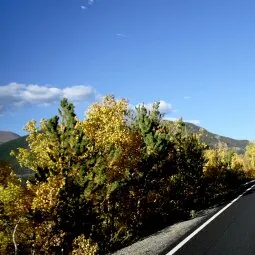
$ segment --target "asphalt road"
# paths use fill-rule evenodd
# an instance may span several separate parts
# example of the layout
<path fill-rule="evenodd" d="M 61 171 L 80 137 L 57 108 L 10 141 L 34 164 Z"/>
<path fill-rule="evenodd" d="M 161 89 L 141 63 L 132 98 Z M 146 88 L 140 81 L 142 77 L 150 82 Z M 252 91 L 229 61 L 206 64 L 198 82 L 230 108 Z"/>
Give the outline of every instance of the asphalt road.
<path fill-rule="evenodd" d="M 254 187 L 233 204 L 209 224 L 177 251 L 174 255 L 200 255 L 204 254 L 209 255 L 255 255 L 255 187 Z"/>

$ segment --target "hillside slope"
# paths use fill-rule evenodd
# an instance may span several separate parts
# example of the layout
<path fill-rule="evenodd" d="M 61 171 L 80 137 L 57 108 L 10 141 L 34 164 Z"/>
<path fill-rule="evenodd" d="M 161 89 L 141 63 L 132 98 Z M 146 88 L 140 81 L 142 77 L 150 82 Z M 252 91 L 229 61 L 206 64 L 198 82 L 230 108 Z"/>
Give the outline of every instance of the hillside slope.
<path fill-rule="evenodd" d="M 22 168 L 19 165 L 16 159 L 10 155 L 11 150 L 15 150 L 19 147 L 27 148 L 28 146 L 26 139 L 27 136 L 23 136 L 13 140 L 0 144 L 0 160 L 4 160 L 11 163 L 12 166 L 16 173 L 20 175 L 29 174 L 30 172 L 28 169 Z M 238 140 L 227 137 L 221 136 L 218 135 L 210 132 L 204 129 L 203 136 L 202 134 L 201 140 L 207 144 L 211 147 L 214 147 L 220 142 L 226 143 L 229 148 L 234 150 L 240 153 L 244 153 L 245 149 L 249 142 L 248 140 Z M 201 127 L 191 123 L 184 123 L 186 124 L 187 132 L 196 133 L 198 133 L 201 128 Z"/>
<path fill-rule="evenodd" d="M 13 140 L 0 144 L 0 160 L 3 160 L 9 162 L 12 166 L 15 172 L 19 175 L 29 174 L 30 172 L 28 169 L 20 167 L 18 162 L 15 157 L 10 156 L 10 152 L 13 150 L 15 150 L 20 147 L 25 148 L 29 147 L 28 146 L 26 139 L 27 136 L 23 136 Z"/>
<path fill-rule="evenodd" d="M 20 137 L 18 134 L 12 132 L 6 131 L 0 131 L 0 144 L 3 143 L 16 139 Z"/>
<path fill-rule="evenodd" d="M 249 143 L 249 141 L 247 140 L 239 140 L 223 136 L 218 135 L 208 131 L 205 129 L 203 129 L 203 134 L 201 138 L 201 140 L 207 144 L 211 147 L 214 147 L 220 142 L 227 144 L 228 147 L 238 152 L 243 153 L 245 152 L 246 147 Z M 198 126 L 191 123 L 185 123 L 187 127 L 187 131 L 193 133 L 198 133 L 201 128 L 201 127 Z"/>

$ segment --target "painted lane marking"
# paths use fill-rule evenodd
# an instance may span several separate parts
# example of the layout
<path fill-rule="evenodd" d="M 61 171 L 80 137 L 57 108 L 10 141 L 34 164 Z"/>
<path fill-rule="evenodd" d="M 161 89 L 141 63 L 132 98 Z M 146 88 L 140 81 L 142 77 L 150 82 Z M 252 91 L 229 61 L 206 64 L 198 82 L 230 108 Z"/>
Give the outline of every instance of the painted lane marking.
<path fill-rule="evenodd" d="M 210 218 L 198 228 L 189 235 L 182 241 L 171 250 L 165 255 L 172 255 L 176 252 L 183 246 L 191 239 L 196 235 L 203 229 L 211 222 L 221 214 L 234 203 L 238 200 L 246 193 L 252 189 L 254 186 L 255 188 L 255 184 L 249 188 L 243 192 L 243 193 L 233 200 L 218 212 Z"/>

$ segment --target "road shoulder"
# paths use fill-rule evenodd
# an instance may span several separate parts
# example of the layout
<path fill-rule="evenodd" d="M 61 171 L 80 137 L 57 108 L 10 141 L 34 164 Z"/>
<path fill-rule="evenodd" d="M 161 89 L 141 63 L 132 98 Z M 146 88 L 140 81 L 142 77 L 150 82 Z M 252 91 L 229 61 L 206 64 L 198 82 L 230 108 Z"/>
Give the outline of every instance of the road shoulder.
<path fill-rule="evenodd" d="M 150 255 L 154 255 L 158 254 L 159 255 L 167 253 L 170 250 L 199 226 L 205 222 L 205 221 L 211 217 L 221 209 L 221 207 L 217 207 L 205 210 L 200 212 L 198 217 L 186 221 L 180 222 L 165 228 L 149 236 L 144 239 L 133 244 L 112 254 L 115 255 L 145 255 L 143 254 Z"/>
<path fill-rule="evenodd" d="M 129 246 L 115 252 L 111 255 L 131 255 L 129 254 L 136 255 L 164 255 L 172 249 L 179 243 L 181 242 L 193 232 L 223 208 L 225 206 L 221 205 L 223 206 L 219 206 L 199 212 L 197 217 L 189 220 L 180 222 L 172 225 L 161 230 Z M 244 184 L 244 190 L 246 190 L 241 196 L 248 191 L 247 189 L 255 183 L 254 179 L 253 181 Z M 234 203 L 235 198 L 231 203 Z"/>

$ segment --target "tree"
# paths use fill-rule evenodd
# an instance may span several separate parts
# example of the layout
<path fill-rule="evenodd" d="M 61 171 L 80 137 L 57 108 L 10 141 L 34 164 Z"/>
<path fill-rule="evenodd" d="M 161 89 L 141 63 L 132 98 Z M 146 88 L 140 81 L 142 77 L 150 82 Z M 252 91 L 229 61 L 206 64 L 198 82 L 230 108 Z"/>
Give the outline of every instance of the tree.
<path fill-rule="evenodd" d="M 253 143 L 251 143 L 247 145 L 246 150 L 244 156 L 244 169 L 249 177 L 251 178 L 255 176 L 255 144 Z"/>
<path fill-rule="evenodd" d="M 0 164 L 0 170 L 1 174 L 0 183 L 0 253 L 3 254 L 17 253 L 18 249 L 22 247 L 24 251 L 29 250 L 30 244 L 29 240 L 32 234 L 32 227 L 27 217 L 31 203 L 30 195 L 26 188 L 22 186 L 21 182 L 13 172 L 9 164 L 1 161 Z"/>
<path fill-rule="evenodd" d="M 31 121 L 27 124 L 26 129 L 29 133 L 27 140 L 29 145 L 29 149 L 20 148 L 16 156 L 20 164 L 31 169 L 35 172 L 35 178 L 28 183 L 27 187 L 33 195 L 31 207 L 32 213 L 32 220 L 35 226 L 32 241 L 34 249 L 40 252 L 52 254 L 58 253 L 63 249 L 63 253 L 67 253 L 71 250 L 73 239 L 81 233 L 83 227 L 86 234 L 90 233 L 93 222 L 91 221 L 89 227 L 86 223 L 87 218 L 92 216 L 87 213 L 91 211 L 90 207 L 84 198 L 84 181 L 82 177 L 86 174 L 86 160 L 88 152 L 88 140 L 83 131 L 81 123 L 76 117 L 73 104 L 68 103 L 67 99 L 63 99 L 60 104 L 59 115 L 47 120 L 43 119 L 40 123 L 40 127 L 37 127 L 35 121 Z"/>
<path fill-rule="evenodd" d="M 136 130 L 132 129 L 129 109 L 127 101 L 123 99 L 117 100 L 112 96 L 106 96 L 103 101 L 92 105 L 86 113 L 86 118 L 83 122 L 83 126 L 84 132 L 92 143 L 90 149 L 90 158 L 95 160 L 91 163 L 88 178 L 89 181 L 88 186 L 85 190 L 86 199 L 92 201 L 95 210 L 99 217 L 101 223 L 98 227 L 103 235 L 105 235 L 104 246 L 110 247 L 115 243 L 120 243 L 127 238 L 128 228 L 124 218 L 127 217 L 127 212 L 123 213 L 122 208 L 124 193 L 128 193 L 128 187 L 130 182 L 138 173 L 138 168 L 141 157 L 141 145 L 142 141 L 140 135 Z"/>
<path fill-rule="evenodd" d="M 220 143 L 219 143 L 215 149 L 209 149 L 205 151 L 205 155 L 206 161 L 204 167 L 204 173 L 207 175 L 211 175 L 211 176 L 215 175 L 216 176 L 217 175 L 225 169 L 230 168 L 231 164 L 231 154 L 233 154 L 228 148 L 226 144 Z"/>
<path fill-rule="evenodd" d="M 215 149 L 210 149 L 200 141 L 200 135 L 189 134 L 182 120 L 173 123 L 163 120 L 163 116 L 159 111 L 159 103 L 155 103 L 150 111 L 143 104 L 132 111 L 125 99 L 117 100 L 112 96 L 106 96 L 102 101 L 91 105 L 87 111 L 85 119 L 81 121 L 76 117 L 73 104 L 64 99 L 60 102 L 59 115 L 49 119 L 43 119 L 38 127 L 35 121 L 28 122 L 26 129 L 28 133 L 28 149 L 19 149 L 16 156 L 20 164 L 34 171 L 34 177 L 22 186 L 20 182 L 7 165 L 0 163 L 1 172 L 0 185 L 0 253 L 10 253 L 14 250 L 25 253 L 56 254 L 109 253 L 168 224 L 189 216 L 191 211 L 201 209 L 208 205 L 207 200 L 215 202 L 218 197 L 225 197 L 240 183 L 242 168 L 248 162 L 252 166 L 253 152 L 249 148 L 244 159 L 231 151 L 224 145 L 220 145 Z"/>
<path fill-rule="evenodd" d="M 171 139 L 174 143 L 175 153 L 176 170 L 171 179 L 171 185 L 170 183 L 172 197 L 173 201 L 173 206 L 177 212 L 181 215 L 188 216 L 192 210 L 196 210 L 201 209 L 204 205 L 204 198 L 203 175 L 203 168 L 205 161 L 204 156 L 204 152 L 207 147 L 204 143 L 200 141 L 200 134 L 191 134 L 187 132 L 186 127 L 181 118 L 180 120 L 170 125 L 169 133 L 171 134 Z"/>

